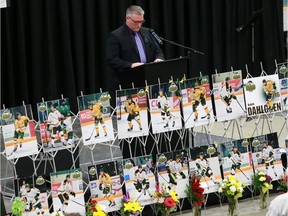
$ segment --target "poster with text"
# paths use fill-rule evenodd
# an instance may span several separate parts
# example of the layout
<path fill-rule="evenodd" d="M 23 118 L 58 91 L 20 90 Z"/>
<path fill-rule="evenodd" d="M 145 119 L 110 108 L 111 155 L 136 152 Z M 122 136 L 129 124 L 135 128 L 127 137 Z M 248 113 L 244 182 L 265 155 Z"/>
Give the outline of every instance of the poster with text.
<path fill-rule="evenodd" d="M 180 108 L 180 104 L 179 95 L 180 97 L 178 86 L 173 82 L 171 83 L 166 83 L 155 85 L 149 86 L 149 104 L 151 117 L 152 127 L 152 131 L 154 134 L 181 129 L 182 127 Z"/>
<path fill-rule="evenodd" d="M 90 189 L 91 193 L 91 198 L 96 200 L 100 205 L 106 206 L 106 212 L 119 211 L 122 205 L 121 202 L 123 196 L 121 183 L 120 176 L 117 171 L 117 168 L 115 162 L 110 162 L 104 164 L 88 166 L 89 182 Z"/>
<path fill-rule="evenodd" d="M 270 133 L 272 134 L 268 134 L 251 138 L 249 140 L 252 151 L 252 157 L 255 171 L 262 171 L 264 172 L 272 178 L 272 180 L 276 180 L 280 179 L 283 175 L 283 171 L 281 157 L 281 153 L 279 147 L 278 138 L 277 133 Z"/>
<path fill-rule="evenodd" d="M 46 189 L 46 183 L 45 179 L 41 176 L 37 176 L 34 180 L 30 177 L 22 178 L 15 180 L 15 195 L 19 197 L 24 204 L 25 205 L 22 214 L 24 216 L 31 216 L 42 215 L 44 216 L 49 215 L 48 198 Z"/>
<path fill-rule="evenodd" d="M 149 132 L 148 120 L 147 107 L 147 98 L 146 93 L 144 89 L 138 88 L 140 89 L 129 89 L 118 91 L 116 91 L 117 118 L 117 122 L 118 134 L 119 139 L 136 137 L 143 136 L 147 136 Z"/>
<path fill-rule="evenodd" d="M 68 97 L 63 99 L 59 99 L 45 102 L 37 103 L 38 118 L 40 123 L 40 132 L 42 144 L 45 152 L 49 152 L 59 150 L 70 148 L 74 145 L 75 140 L 72 126 L 73 118 L 70 113 L 70 105 Z"/>
<path fill-rule="evenodd" d="M 245 115 L 245 105 L 243 89 L 242 78 L 242 70 L 233 71 L 229 72 L 214 74 L 212 76 L 213 87 L 213 91 L 215 106 L 216 111 L 217 121 L 225 121 L 238 118 Z"/>
<path fill-rule="evenodd" d="M 279 64 L 278 64 L 277 68 L 278 70 L 278 74 L 280 85 L 281 96 L 282 100 L 282 104 L 283 110 L 288 110 L 288 62 L 283 63 Z"/>
<path fill-rule="evenodd" d="M 186 191 L 187 187 L 188 184 L 189 186 L 188 164 L 188 152 L 185 150 L 179 150 L 181 151 L 177 151 L 159 154 L 157 156 L 157 164 L 158 178 L 159 184 L 160 186 L 164 184 L 168 189 L 172 189 L 176 191 L 178 198 L 183 198 L 187 197 Z"/>
<path fill-rule="evenodd" d="M 82 172 L 79 168 L 77 169 L 71 169 L 71 170 L 55 172 L 50 174 L 51 178 L 51 185 L 52 199 L 54 211 L 63 211 L 66 213 L 71 213 L 76 212 L 84 216 L 85 214 L 85 205 L 83 187 L 82 176 Z"/>
<path fill-rule="evenodd" d="M 108 92 L 98 93 L 88 95 L 80 96 L 77 98 L 80 115 L 80 121 L 83 140 L 84 145 L 106 142 L 114 140 L 114 132 L 111 113 L 110 100 L 110 96 Z"/>
<path fill-rule="evenodd" d="M 190 150 L 190 156 L 191 158 L 189 162 L 189 174 L 191 175 L 194 173 L 201 178 L 200 181 L 201 187 L 205 188 L 204 189 L 204 194 L 215 192 L 219 191 L 218 190 L 219 185 L 222 181 L 221 173 L 218 155 L 214 146 L 212 144 L 211 146 L 207 146 L 195 147 L 191 149 Z"/>
<path fill-rule="evenodd" d="M 281 99 L 281 95 L 279 82 L 279 78 L 277 74 L 265 76 L 258 77 L 245 79 L 243 80 L 246 105 L 247 109 L 247 115 L 252 116 L 268 114 L 276 112 L 281 112 L 282 110 Z"/>
<path fill-rule="evenodd" d="M 180 84 L 181 91 L 182 97 L 183 114 L 184 116 L 185 128 L 189 128 L 202 125 L 207 124 L 214 121 L 214 117 L 212 105 L 210 88 L 208 75 L 203 77 L 193 78 L 185 80 L 184 82 Z"/>
<path fill-rule="evenodd" d="M 152 155 L 148 155 L 144 156 L 138 157 L 122 160 L 122 173 L 124 180 L 126 192 L 127 194 L 128 192 L 131 198 L 137 200 L 142 205 L 148 205 L 153 203 L 153 195 L 156 191 L 155 168 L 154 161 L 153 163 Z"/>
<path fill-rule="evenodd" d="M 10 108 L 0 110 L 1 124 L 2 131 L 3 135 L 3 139 L 5 147 L 5 151 L 7 159 L 11 159 L 23 157 L 31 155 L 38 154 L 38 148 L 36 136 L 35 127 L 31 106 L 30 104 L 21 106 Z"/>
<path fill-rule="evenodd" d="M 221 143 L 220 146 L 220 152 L 223 169 L 224 177 L 226 177 L 229 175 L 235 175 L 236 178 L 247 185 L 251 185 L 252 181 L 252 177 L 254 173 L 251 158 L 251 153 L 249 150 L 249 144 L 246 139 L 239 139 L 241 140 L 237 140 L 229 142 Z"/>

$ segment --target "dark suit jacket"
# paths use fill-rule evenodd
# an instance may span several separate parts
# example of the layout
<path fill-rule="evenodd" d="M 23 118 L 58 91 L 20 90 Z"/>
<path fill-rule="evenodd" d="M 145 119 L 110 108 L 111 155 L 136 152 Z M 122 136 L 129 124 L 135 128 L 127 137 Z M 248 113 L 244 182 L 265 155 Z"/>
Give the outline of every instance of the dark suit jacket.
<path fill-rule="evenodd" d="M 131 35 L 131 33 L 127 25 L 125 24 L 117 29 L 109 33 L 107 40 L 106 53 L 106 59 L 109 65 L 117 71 L 120 71 L 121 69 L 130 68 L 132 64 L 136 62 L 140 62 L 140 58 L 137 47 Z M 164 56 L 161 49 L 153 37 L 150 33 L 148 28 L 141 27 L 140 32 L 144 43 L 144 47 L 146 55 L 147 63 L 152 62 L 156 59 L 159 58 L 164 60 Z"/>

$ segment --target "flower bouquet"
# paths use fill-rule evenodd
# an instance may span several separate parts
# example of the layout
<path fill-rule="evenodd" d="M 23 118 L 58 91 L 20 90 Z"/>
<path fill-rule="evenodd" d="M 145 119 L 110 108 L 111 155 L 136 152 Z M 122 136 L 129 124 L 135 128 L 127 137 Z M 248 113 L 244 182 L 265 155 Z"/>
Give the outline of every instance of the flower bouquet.
<path fill-rule="evenodd" d="M 142 212 L 144 207 L 140 206 L 139 202 L 133 199 L 131 199 L 129 194 L 127 191 L 127 196 L 123 195 L 122 204 L 122 206 L 120 210 L 121 212 L 121 216 L 136 216 L 141 214 Z"/>
<path fill-rule="evenodd" d="M 278 193 L 286 193 L 288 190 L 288 174 L 287 174 L 281 178 L 281 181 L 278 187 L 277 186 L 277 190 L 280 192 Z"/>
<path fill-rule="evenodd" d="M 246 186 L 246 185 L 238 180 L 237 180 L 235 176 L 231 175 L 226 179 L 224 179 L 222 184 L 219 187 L 218 192 L 221 193 L 222 193 L 227 197 L 229 206 L 228 209 L 228 215 L 230 216 L 234 216 L 238 214 L 237 209 L 237 202 L 240 197 L 242 197 L 243 190 Z"/>
<path fill-rule="evenodd" d="M 99 205 L 97 201 L 95 199 L 91 199 L 87 202 L 86 207 L 86 216 L 106 216 L 107 214 L 104 209 L 105 207 L 101 205 Z"/>
<path fill-rule="evenodd" d="M 269 190 L 273 189 L 273 185 L 271 184 L 272 180 L 272 178 L 268 175 L 266 175 L 263 171 L 259 171 L 259 172 L 255 174 L 253 178 L 253 182 L 252 183 L 255 188 L 260 191 L 260 209 L 266 209 L 267 207 L 267 198 L 269 194 Z"/>
<path fill-rule="evenodd" d="M 188 199 L 193 203 L 194 207 L 194 216 L 200 216 L 201 214 L 201 208 L 202 204 L 204 201 L 204 188 L 201 187 L 200 182 L 200 178 L 196 177 L 196 175 L 194 172 L 191 177 L 191 185 L 188 185 L 186 190 Z"/>
<path fill-rule="evenodd" d="M 170 213 L 175 212 L 177 209 L 177 205 L 179 202 L 176 192 L 174 190 L 170 190 L 165 187 L 164 184 L 162 185 L 161 190 L 158 184 L 156 184 L 156 192 L 153 194 L 154 202 L 156 205 L 157 211 L 162 213 L 160 214 L 164 216 L 170 215 Z"/>

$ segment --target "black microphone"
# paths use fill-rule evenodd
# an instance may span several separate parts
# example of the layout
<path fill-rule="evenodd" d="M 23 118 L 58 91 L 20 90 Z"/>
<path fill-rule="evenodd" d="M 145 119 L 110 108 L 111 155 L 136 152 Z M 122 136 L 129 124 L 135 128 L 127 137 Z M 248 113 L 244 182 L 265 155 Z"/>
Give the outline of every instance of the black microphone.
<path fill-rule="evenodd" d="M 160 45 L 163 45 L 163 42 L 161 38 L 157 35 L 153 29 L 150 29 L 150 32 L 152 35 Z"/>

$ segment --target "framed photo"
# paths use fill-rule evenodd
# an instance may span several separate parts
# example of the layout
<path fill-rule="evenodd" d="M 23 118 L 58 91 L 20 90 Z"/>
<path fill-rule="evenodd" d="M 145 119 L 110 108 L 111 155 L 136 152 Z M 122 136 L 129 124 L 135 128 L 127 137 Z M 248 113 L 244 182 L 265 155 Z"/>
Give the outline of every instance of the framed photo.
<path fill-rule="evenodd" d="M 241 69 L 236 71 L 233 71 L 215 74 L 212 75 L 213 89 L 214 98 L 217 121 L 225 121 L 238 118 L 244 115 L 246 111 L 245 104 L 243 89 L 242 77 L 242 73 Z"/>
<path fill-rule="evenodd" d="M 185 80 L 183 83 L 180 83 L 181 92 L 182 96 L 183 116 L 184 116 L 185 128 L 190 128 L 196 126 L 204 125 L 214 121 L 213 106 L 212 108 L 211 94 L 210 90 L 209 79 L 207 75 L 202 78 L 193 78 Z"/>
<path fill-rule="evenodd" d="M 55 172 L 50 174 L 51 178 L 51 186 L 52 198 L 53 206 L 54 210 L 58 210 L 63 211 L 67 213 L 71 213 L 75 212 L 79 213 L 84 216 L 86 211 L 85 208 L 84 194 L 83 189 L 82 172 L 80 168 L 70 170 Z"/>
<path fill-rule="evenodd" d="M 180 108 L 180 102 L 179 98 L 180 94 L 179 92 L 179 88 L 176 84 L 172 82 L 173 83 L 166 83 L 155 85 L 149 86 L 149 103 L 150 111 L 152 126 L 152 131 L 154 134 L 181 129 L 182 127 Z"/>
<path fill-rule="evenodd" d="M 96 165 L 88 166 L 89 183 L 91 194 L 92 199 L 94 199 L 100 204 L 106 207 L 106 212 L 119 211 L 122 205 L 121 201 L 123 196 L 121 183 L 120 176 L 117 171 L 117 167 L 114 161 L 107 163 Z"/>
<path fill-rule="evenodd" d="M 41 139 L 44 150 L 44 152 L 48 152 L 70 148 L 74 145 L 74 141 L 75 141 L 72 122 L 74 117 L 71 116 L 70 111 L 70 103 L 68 97 L 63 99 L 59 99 L 45 102 L 37 103 L 37 108 L 40 125 L 40 131 Z"/>
<path fill-rule="evenodd" d="M 210 146 L 204 146 L 191 148 L 190 151 L 191 160 L 189 162 L 189 172 L 191 176 L 194 173 L 202 179 L 200 179 L 201 185 L 204 189 L 204 193 L 206 194 L 208 193 L 217 192 L 218 190 L 219 185 L 222 181 L 221 173 L 218 155 L 214 146 L 212 145 Z"/>
<path fill-rule="evenodd" d="M 188 153 L 186 150 L 179 150 L 181 151 L 177 151 L 160 154 L 157 155 L 157 170 L 159 185 L 163 185 L 164 184 L 169 189 L 174 189 L 176 192 L 179 198 L 183 198 L 187 197 L 186 190 L 189 183 L 188 164 L 189 160 Z"/>
<path fill-rule="evenodd" d="M 149 132 L 148 120 L 147 105 L 147 96 L 145 90 L 142 88 L 135 89 L 128 89 L 117 91 L 116 92 L 117 116 L 117 121 L 118 135 L 119 139 L 131 138 L 136 137 L 143 136 L 147 136 Z"/>
<path fill-rule="evenodd" d="M 80 112 L 80 121 L 83 140 L 84 145 L 106 142 L 110 141 L 115 139 L 111 113 L 110 102 L 110 96 L 108 92 L 101 93 L 97 93 L 88 95 L 80 96 L 77 99 Z"/>
<path fill-rule="evenodd" d="M 5 148 L 6 157 L 8 160 L 27 156 L 37 154 L 39 152 L 37 143 L 36 134 L 31 105 L 26 105 L 10 108 L 0 110 L 1 122 L 1 127 L 2 129 Z"/>
<path fill-rule="evenodd" d="M 261 115 L 278 112 L 282 112 L 281 96 L 281 92 L 279 82 L 279 78 L 277 74 L 265 76 L 258 77 L 245 79 L 243 80 L 244 84 L 245 102 L 246 100 L 247 114 L 249 116 L 254 116 Z"/>
<path fill-rule="evenodd" d="M 138 200 L 141 205 L 148 205 L 153 203 L 153 195 L 156 191 L 155 168 L 154 161 L 153 163 L 152 155 L 148 155 L 144 156 L 127 159 L 122 160 L 122 167 L 121 169 L 124 181 L 126 191 L 132 199 Z"/>

